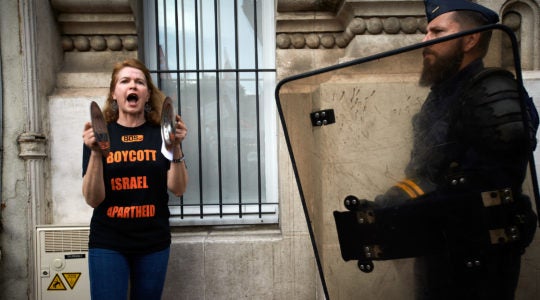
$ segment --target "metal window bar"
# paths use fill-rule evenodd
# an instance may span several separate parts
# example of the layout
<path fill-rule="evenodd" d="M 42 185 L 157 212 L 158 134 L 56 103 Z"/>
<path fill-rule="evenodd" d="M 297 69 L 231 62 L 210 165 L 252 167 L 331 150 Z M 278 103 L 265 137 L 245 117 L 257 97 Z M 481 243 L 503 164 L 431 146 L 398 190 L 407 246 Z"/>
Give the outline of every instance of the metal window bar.
<path fill-rule="evenodd" d="M 237 144 L 236 151 L 237 163 L 238 203 L 223 203 L 223 183 L 222 154 L 221 119 L 217 117 L 218 163 L 218 213 L 205 212 L 205 207 L 210 207 L 215 205 L 206 204 L 205 200 L 203 164 L 201 152 L 203 140 L 200 133 L 197 140 L 199 152 L 198 159 L 199 175 L 199 200 L 197 205 L 185 203 L 184 196 L 180 197 L 180 210 L 179 217 L 183 219 L 193 213 L 186 213 L 185 208 L 198 206 L 198 214 L 200 219 L 210 215 L 217 215 L 221 218 L 235 214 L 241 219 L 244 213 L 250 214 L 254 213 L 244 209 L 249 205 L 255 205 L 259 208 L 256 213 L 260 219 L 263 215 L 273 213 L 264 211 L 263 205 L 276 205 L 277 202 L 262 201 L 262 180 L 261 141 L 259 79 L 260 72 L 275 72 L 275 69 L 267 69 L 259 68 L 258 47 L 257 48 L 258 31 L 257 0 L 252 0 L 253 9 L 254 43 L 254 52 L 255 68 L 240 68 L 238 14 L 238 0 L 234 1 L 235 69 L 223 69 L 219 66 L 220 61 L 218 52 L 220 44 L 219 8 L 220 0 L 214 0 L 214 17 L 216 21 L 214 27 L 214 46 L 216 50 L 215 62 L 217 68 L 201 70 L 200 64 L 202 56 L 200 46 L 201 38 L 199 13 L 200 9 L 198 0 L 194 0 L 195 34 L 195 69 L 180 69 L 180 59 L 184 59 L 184 66 L 187 67 L 185 51 L 186 37 L 183 29 L 186 25 L 184 16 L 185 6 L 184 0 L 181 0 L 182 23 L 180 29 L 178 19 L 180 9 L 176 0 L 174 7 L 175 12 L 176 56 L 176 70 L 163 69 L 160 63 L 160 39 L 159 24 L 160 20 L 159 11 L 159 0 L 155 0 L 155 14 L 156 42 L 157 70 L 150 70 L 158 75 L 158 87 L 162 87 L 162 74 L 175 74 L 178 81 L 176 87 L 179 112 L 181 112 L 182 98 L 180 79 L 181 75 L 195 74 L 197 96 L 196 101 L 198 118 L 197 122 L 198 132 L 202 131 L 201 116 L 201 72 L 215 72 L 216 101 L 217 115 L 220 116 L 220 74 L 235 73 L 236 105 L 236 134 Z M 242 149 L 240 141 L 242 136 L 240 113 L 241 107 L 240 102 L 241 74 L 250 73 L 255 74 L 256 140 L 257 166 L 257 202 L 244 201 L 242 194 L 242 167 L 241 163 Z M 167 19 L 163 17 L 163 23 L 165 44 L 168 45 L 167 38 Z M 238 213 L 227 212 L 225 208 L 232 205 L 237 205 Z M 162 0 L 163 15 L 167 14 L 166 0 Z M 180 55 L 180 43 L 184 50 L 184 56 Z M 180 30 L 182 35 L 180 40 Z"/>
<path fill-rule="evenodd" d="M 239 188 L 238 199 L 239 217 L 242 218 L 242 195 L 241 191 L 242 189 L 242 180 L 241 173 L 242 175 L 241 164 L 241 151 L 240 142 L 238 142 L 237 153 L 237 159 L 238 163 L 237 167 L 238 177 L 238 186 Z M 239 98 L 240 86 L 239 78 L 241 74 L 237 71 L 235 74 L 236 82 L 235 81 L 236 95 L 236 109 L 237 131 L 237 141 L 241 141 L 240 125 L 240 102 Z M 237 1 L 235 0 L 234 3 L 234 21 L 235 43 L 235 70 L 239 68 L 239 50 L 238 29 L 238 10 Z"/>
<path fill-rule="evenodd" d="M 195 20 L 195 41 L 196 69 L 199 70 L 200 68 L 199 32 L 199 14 L 198 5 L 199 1 L 195 0 L 195 14 L 194 12 Z M 201 152 L 198 156 L 199 158 L 199 196 L 200 194 L 199 203 L 200 218 L 202 219 L 204 215 L 204 191 L 202 182 L 204 181 L 203 177 L 202 166 L 203 165 Z M 196 80 L 197 88 L 197 115 L 201 116 L 200 80 L 200 72 L 197 72 Z M 199 153 L 201 150 L 202 144 L 202 140 L 201 133 L 197 137 Z M 199 116 L 197 125 L 198 127 L 198 132 L 200 133 L 202 129 L 201 119 Z"/>
<path fill-rule="evenodd" d="M 221 134 L 221 122 L 220 118 L 217 118 L 217 132 L 218 158 L 218 178 L 222 178 L 222 167 Z M 214 19 L 216 20 L 214 23 L 214 30 L 216 33 L 214 36 L 214 43 L 215 49 L 219 49 L 219 40 L 220 32 L 218 23 L 219 15 L 219 10 L 218 1 L 214 1 Z M 220 98 L 220 73 L 216 70 L 215 74 L 216 78 L 216 106 L 217 116 L 221 115 Z M 218 182 L 218 189 L 219 217 L 223 219 L 223 184 L 220 179 Z M 216 69 L 220 64 L 219 55 L 215 55 L 215 61 Z"/>
<path fill-rule="evenodd" d="M 257 134 L 256 140 L 257 158 L 258 163 L 257 170 L 258 177 L 257 182 L 257 187 L 259 203 L 259 218 L 263 217 L 262 216 L 262 194 L 261 196 L 262 183 L 261 174 L 262 170 L 261 163 L 261 156 L 260 152 L 261 144 L 260 135 L 261 134 Z M 255 66 L 259 66 L 257 40 L 258 42 L 258 32 L 257 1 L 253 1 L 254 9 L 253 8 L 254 20 L 254 49 L 255 53 L 254 57 L 255 61 Z M 259 86 L 259 73 L 255 72 L 255 83 L 256 111 L 256 127 L 257 133 L 261 132 L 260 131 L 260 109 Z"/>
<path fill-rule="evenodd" d="M 176 70 L 180 69 L 180 41 L 179 30 L 175 30 L 175 35 L 177 43 L 176 46 L 176 54 L 175 52 L 177 58 L 176 63 Z M 182 105 L 182 97 L 181 93 L 180 84 L 176 84 L 176 91 L 178 102 L 178 110 L 181 115 L 182 108 L 181 103 Z M 175 1 L 175 28 L 179 28 L 178 19 L 178 1 Z M 183 195 L 179 197 L 181 214 L 183 217 L 184 211 L 184 199 Z M 185 35 L 183 30 L 182 32 L 182 42 L 181 44 L 184 49 L 185 54 Z M 182 0 L 181 3 L 182 10 L 182 14 L 185 11 L 184 6 L 184 1 Z M 185 26 L 185 19 L 182 15 L 182 27 L 183 29 Z M 179 76 L 177 74 L 177 79 Z M 184 58 L 185 61 L 185 55 Z"/>

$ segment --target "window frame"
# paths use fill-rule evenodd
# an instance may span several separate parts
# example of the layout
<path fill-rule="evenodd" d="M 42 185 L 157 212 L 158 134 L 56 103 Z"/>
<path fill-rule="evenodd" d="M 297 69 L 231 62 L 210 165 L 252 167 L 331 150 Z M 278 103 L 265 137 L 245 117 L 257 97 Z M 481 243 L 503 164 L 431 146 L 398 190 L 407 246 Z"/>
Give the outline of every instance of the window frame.
<path fill-rule="evenodd" d="M 275 60 L 275 47 L 266 47 L 258 46 L 262 60 L 255 58 L 257 64 L 253 70 L 249 70 L 237 68 L 224 69 L 216 66 L 215 70 L 196 69 L 192 70 L 175 70 L 178 74 L 188 72 L 197 72 L 197 83 L 200 79 L 199 74 L 216 72 L 215 74 L 232 72 L 238 75 L 242 72 L 256 73 L 255 85 L 259 82 L 258 92 L 255 96 L 259 102 L 259 114 L 265 114 L 259 126 L 263 128 L 264 140 L 259 143 L 259 147 L 264 148 L 258 150 L 265 155 L 258 163 L 262 177 L 264 189 L 257 203 L 236 203 L 236 215 L 233 207 L 221 203 L 215 204 L 203 203 L 199 206 L 189 206 L 182 204 L 182 197 L 178 198 L 170 194 L 170 202 L 180 202 L 177 206 L 169 206 L 171 213 L 170 222 L 172 226 L 228 225 L 267 224 L 279 224 L 277 141 L 277 114 L 274 99 L 274 92 L 276 79 Z M 142 1 L 139 13 L 143 15 L 143 42 L 140 50 L 141 56 L 151 71 L 154 81 L 160 88 L 160 72 L 152 66 L 158 66 L 159 45 L 156 43 L 159 36 L 155 29 L 158 14 L 154 12 L 154 7 L 159 1 L 164 4 L 165 0 L 157 0 L 153 1 Z M 258 20 L 257 26 L 261 26 L 261 39 L 263 39 L 263 45 L 275 45 L 274 1 L 244 0 L 245 1 L 253 1 L 255 9 L 260 4 L 262 20 Z M 201 162 L 189 158 L 190 154 L 186 153 L 188 172 L 190 168 L 201 168 Z M 180 96 L 176 105 L 179 114 L 181 110 L 182 100 Z M 215 81 L 220 85 L 220 80 L 217 75 Z M 187 137 L 194 139 L 200 138 L 193 135 Z M 189 0 L 199 3 L 204 0 Z M 237 45 L 236 52 L 242 45 Z M 237 75 L 236 82 L 241 81 Z M 237 4 L 239 0 L 233 0 Z M 222 177 L 228 174 L 222 173 Z"/>

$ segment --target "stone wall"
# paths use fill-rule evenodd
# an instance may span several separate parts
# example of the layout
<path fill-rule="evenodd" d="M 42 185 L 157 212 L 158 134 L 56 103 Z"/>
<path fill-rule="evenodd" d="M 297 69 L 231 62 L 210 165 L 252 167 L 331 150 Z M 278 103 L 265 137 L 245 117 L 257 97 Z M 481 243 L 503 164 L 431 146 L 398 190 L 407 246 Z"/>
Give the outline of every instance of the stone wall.
<path fill-rule="evenodd" d="M 339 257 L 337 242 L 333 228 L 331 211 L 343 209 L 336 202 L 348 195 L 345 191 L 354 191 L 363 197 L 376 196 L 374 188 L 383 186 L 389 177 L 401 178 L 391 173 L 392 167 L 382 179 L 372 164 L 392 159 L 388 166 L 402 165 L 407 156 L 402 156 L 399 162 L 398 149 L 378 149 L 375 154 L 355 141 L 364 138 L 354 130 L 348 130 L 347 115 L 360 109 L 336 102 L 328 103 L 338 95 L 344 99 L 354 98 L 350 94 L 356 93 L 354 99 L 370 99 L 362 90 L 375 90 L 374 85 L 388 85 L 383 91 L 391 94 L 407 96 L 402 104 L 419 95 L 398 92 L 392 84 L 396 79 L 394 75 L 401 76 L 397 80 L 403 86 L 414 82 L 407 79 L 419 69 L 404 65 L 418 61 L 412 57 L 398 61 L 381 61 L 377 66 L 380 72 L 367 77 L 362 74 L 341 76 L 331 73 L 325 76 L 327 82 L 315 88 L 308 83 L 285 84 L 283 94 L 284 114 L 289 116 L 291 136 L 303 139 L 291 141 L 296 152 L 296 165 L 301 174 L 314 174 L 313 177 L 301 177 L 307 209 L 312 213 L 311 219 L 330 295 L 338 299 L 351 299 L 360 294 L 368 298 L 383 299 L 413 299 L 410 260 L 401 260 L 376 263 L 376 272 L 367 275 L 358 271 L 354 262 L 344 263 Z M 276 44 L 278 78 L 283 79 L 301 73 L 310 74 L 315 70 L 420 42 L 425 32 L 426 24 L 423 1 L 389 1 L 343 1 L 338 5 L 331 5 L 321 9 L 320 2 L 311 2 L 310 8 L 307 1 L 278 1 Z M 499 12 L 502 17 L 502 23 L 512 29 L 517 36 L 521 54 L 524 82 L 531 96 L 539 103 L 538 70 L 540 18 L 538 1 L 477 1 Z M 523 258 L 523 266 L 516 299 L 531 299 L 537 296 L 535 279 L 540 261 L 538 256 L 539 234 Z M 305 118 L 310 112 L 333 107 L 340 122 L 325 129 L 305 128 Z M 486 59 L 496 65 L 512 66 L 512 57 L 499 54 L 510 46 L 506 42 L 495 38 L 493 43 L 497 49 Z M 381 108 L 383 103 L 378 104 L 379 111 L 370 110 L 367 101 L 357 105 L 373 114 L 353 121 L 368 126 L 366 118 L 373 118 L 374 122 L 389 119 Z M 392 130 L 404 130 L 398 137 L 406 137 L 409 127 L 405 125 Z M 341 151 L 341 139 L 348 147 L 349 151 Z M 367 155 L 371 164 L 355 163 L 357 159 L 364 162 Z M 332 134 L 343 136 L 339 138 L 329 138 Z M 349 165 L 340 165 L 340 161 L 348 161 Z M 303 4 L 301 11 L 296 10 L 299 5 Z M 370 170 L 367 175 L 361 168 Z"/>
<path fill-rule="evenodd" d="M 0 5 L 0 52 L 2 72 L 3 125 L 1 221 L 0 299 L 35 299 L 34 227 L 38 225 L 88 225 L 91 212 L 80 193 L 82 142 L 80 138 L 84 122 L 89 119 L 88 108 L 91 101 L 102 103 L 107 93 L 112 63 L 127 57 L 141 56 L 140 0 L 1 0 Z M 279 227 L 236 227 L 174 228 L 173 243 L 164 299 L 323 299 L 322 291 L 294 176 L 282 132 L 278 142 L 280 220 Z M 276 0 L 276 66 L 279 79 L 418 42 L 426 27 L 422 1 L 416 0 L 322 0 Z M 504 20 L 520 36 L 525 80 L 531 94 L 540 99 L 539 1 L 487 0 L 479 2 L 503 13 L 512 11 Z M 536 297 L 538 258 L 535 250 L 526 253 L 524 273 L 520 282 L 519 299 L 530 299 Z M 375 290 L 384 290 L 393 284 L 383 277 L 372 276 L 361 280 Z M 397 295 L 410 288 L 405 281 L 392 289 Z M 347 290 L 332 299 L 347 299 Z M 354 284 L 355 278 L 351 278 L 347 284 Z"/>

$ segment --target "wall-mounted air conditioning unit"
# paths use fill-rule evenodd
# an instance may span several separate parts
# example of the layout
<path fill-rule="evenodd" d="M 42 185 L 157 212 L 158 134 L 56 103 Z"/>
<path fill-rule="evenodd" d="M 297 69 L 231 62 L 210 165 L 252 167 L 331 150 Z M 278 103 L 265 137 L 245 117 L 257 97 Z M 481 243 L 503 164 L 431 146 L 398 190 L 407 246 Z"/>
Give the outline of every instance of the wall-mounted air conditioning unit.
<path fill-rule="evenodd" d="M 38 300 L 54 300 L 75 299 L 79 300 L 90 299 L 90 294 L 88 268 L 88 247 L 89 227 L 61 226 L 40 226 L 36 228 L 36 234 L 35 238 L 36 244 L 36 294 Z"/>

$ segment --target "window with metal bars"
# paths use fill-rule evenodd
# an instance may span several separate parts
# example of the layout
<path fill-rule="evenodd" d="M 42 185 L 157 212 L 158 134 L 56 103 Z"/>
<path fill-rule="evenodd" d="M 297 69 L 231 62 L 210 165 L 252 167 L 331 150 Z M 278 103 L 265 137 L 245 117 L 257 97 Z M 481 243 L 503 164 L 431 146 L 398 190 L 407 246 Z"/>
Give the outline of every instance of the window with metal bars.
<path fill-rule="evenodd" d="M 144 47 L 144 59 L 159 87 L 174 100 L 176 109 L 188 126 L 188 136 L 182 145 L 190 178 L 187 191 L 182 197 L 170 196 L 171 225 L 264 224 L 278 222 L 276 119 L 273 93 L 275 85 L 274 1 L 249 0 L 156 0 L 143 2 L 145 18 Z"/>

